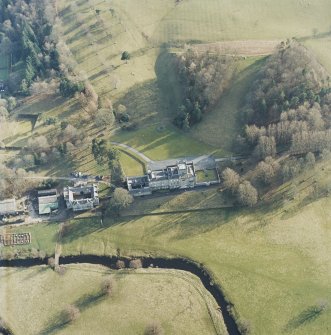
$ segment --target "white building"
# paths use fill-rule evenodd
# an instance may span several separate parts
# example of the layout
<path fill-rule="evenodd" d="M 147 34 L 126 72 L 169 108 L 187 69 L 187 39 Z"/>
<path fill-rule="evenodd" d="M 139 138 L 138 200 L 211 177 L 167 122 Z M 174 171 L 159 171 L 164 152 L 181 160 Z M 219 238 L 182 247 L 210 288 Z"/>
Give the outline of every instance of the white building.
<path fill-rule="evenodd" d="M 149 171 L 145 176 L 135 177 L 127 177 L 127 183 L 128 189 L 133 196 L 139 196 L 151 194 L 153 190 L 154 191 L 165 189 L 186 189 L 195 187 L 196 183 L 196 176 L 193 162 L 188 163 L 184 161 L 179 161 L 177 164 L 165 166 L 157 170 L 153 170 Z"/>
<path fill-rule="evenodd" d="M 79 211 L 88 210 L 100 204 L 99 203 L 98 187 L 95 183 L 91 185 L 84 185 L 73 187 L 68 186 L 64 188 L 64 192 L 63 193 L 67 208 L 72 209 L 75 211 Z"/>

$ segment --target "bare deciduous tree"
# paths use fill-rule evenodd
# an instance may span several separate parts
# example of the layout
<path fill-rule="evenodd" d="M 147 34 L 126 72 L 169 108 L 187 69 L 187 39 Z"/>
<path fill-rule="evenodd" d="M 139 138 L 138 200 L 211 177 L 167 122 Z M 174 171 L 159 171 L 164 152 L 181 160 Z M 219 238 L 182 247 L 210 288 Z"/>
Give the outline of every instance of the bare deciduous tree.
<path fill-rule="evenodd" d="M 142 263 L 141 259 L 134 259 L 130 261 L 129 266 L 131 268 L 135 269 L 142 268 Z"/>
<path fill-rule="evenodd" d="M 257 203 L 258 198 L 258 194 L 256 189 L 253 187 L 249 181 L 245 181 L 239 185 L 238 190 L 238 198 L 239 202 L 243 205 L 252 207 L 253 206 Z"/>
<path fill-rule="evenodd" d="M 125 268 L 125 262 L 121 260 L 117 260 L 116 264 L 116 268 L 118 269 L 122 269 Z"/>
<path fill-rule="evenodd" d="M 63 315 L 65 323 L 66 322 L 72 322 L 78 319 L 80 315 L 80 310 L 74 305 L 68 305 L 65 309 Z"/>
<path fill-rule="evenodd" d="M 240 181 L 240 177 L 238 173 L 237 173 L 233 170 L 229 168 L 226 168 L 222 173 L 223 183 L 224 187 L 234 193 L 237 191 Z"/>
<path fill-rule="evenodd" d="M 113 294 L 115 285 L 113 278 L 110 276 L 103 281 L 101 285 L 101 289 L 103 293 L 104 294 L 108 294 L 106 295 L 111 296 Z"/>
<path fill-rule="evenodd" d="M 116 188 L 110 201 L 110 204 L 111 208 L 118 210 L 127 207 L 133 202 L 133 198 L 129 192 L 123 188 Z"/>

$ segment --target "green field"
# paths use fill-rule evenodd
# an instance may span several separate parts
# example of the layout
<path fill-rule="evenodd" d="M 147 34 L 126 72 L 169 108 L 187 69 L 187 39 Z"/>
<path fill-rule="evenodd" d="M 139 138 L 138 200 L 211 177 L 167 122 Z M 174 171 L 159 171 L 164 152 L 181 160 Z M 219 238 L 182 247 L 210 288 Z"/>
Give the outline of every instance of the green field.
<path fill-rule="evenodd" d="M 217 147 L 213 147 L 191 137 L 180 131 L 175 127 L 171 125 L 164 126 L 160 129 L 158 125 L 151 126 L 142 128 L 135 131 L 125 132 L 123 131 L 114 135 L 112 138 L 113 141 L 124 143 L 133 147 L 145 154 L 148 158 L 155 160 L 162 160 L 172 158 L 195 156 L 211 153 L 217 154 L 221 154 L 221 151 Z"/>
<path fill-rule="evenodd" d="M 154 269 L 129 271 L 112 271 L 100 266 L 84 265 L 67 265 L 65 275 L 59 275 L 49 268 L 45 266 L 22 269 L 9 268 L 3 269 L 0 274 L 0 294 L 1 298 L 0 313 L 17 335 L 54 334 L 109 334 L 120 335 L 143 334 L 145 326 L 156 320 L 162 327 L 166 334 L 215 334 L 217 329 L 217 334 L 226 334 L 223 322 L 217 310 L 217 306 L 210 294 L 206 291 L 197 277 L 181 271 L 163 270 Z M 60 314 L 69 303 L 80 307 L 81 316 L 71 324 L 62 324 Z M 101 284 L 110 274 L 114 282 L 114 290 L 111 297 L 100 295 Z"/>
<path fill-rule="evenodd" d="M 321 301 L 331 302 L 330 278 L 331 272 L 330 263 L 331 241 L 329 237 L 331 226 L 331 197 L 312 198 L 314 179 L 318 184 L 325 185 L 331 182 L 329 162 L 317 165 L 314 171 L 309 171 L 275 193 L 270 200 L 271 205 L 266 205 L 253 209 L 238 210 L 227 209 L 164 215 L 146 216 L 131 218 L 116 218 L 111 215 L 101 224 L 98 219 L 73 220 L 67 234 L 59 241 L 63 254 L 92 253 L 102 255 L 115 255 L 119 248 L 122 255 L 164 255 L 168 256 L 183 255 L 204 264 L 212 273 L 216 282 L 221 285 L 230 301 L 234 304 L 237 316 L 250 322 L 254 334 L 285 334 L 289 332 L 296 335 L 317 334 L 327 335 L 330 327 L 331 308 L 315 315 L 309 315 L 310 311 Z M 204 194 L 194 192 L 162 199 L 154 199 L 150 206 L 150 212 L 159 212 L 179 209 L 193 208 L 201 203 L 204 207 L 219 202 L 217 190 L 210 190 Z M 54 235 L 50 234 L 39 235 L 39 227 L 35 226 L 28 229 L 32 233 L 34 245 L 42 244 L 48 250 L 55 249 Z M 281 192 L 291 193 L 295 184 L 296 195 L 294 200 L 283 202 Z M 146 208 L 139 200 L 132 208 L 133 213 L 139 212 L 139 204 Z M 313 179 L 307 179 L 313 175 Z"/>
<path fill-rule="evenodd" d="M 120 156 L 119 160 L 122 167 L 126 176 L 138 176 L 143 175 L 145 170 L 145 166 L 144 162 L 140 159 L 131 154 L 123 150 L 121 150 Z"/>
<path fill-rule="evenodd" d="M 296 324 L 290 333 L 299 334 L 327 334 L 331 310 L 310 319 L 295 322 L 320 300 L 330 301 L 330 258 L 331 244 L 328 238 L 331 226 L 330 215 L 331 202 L 330 198 L 308 201 L 307 184 L 303 183 L 299 188 L 299 193 L 294 201 L 274 209 L 262 208 L 240 211 L 222 210 L 199 213 L 185 213 L 173 215 L 146 217 L 124 220 L 115 220 L 109 217 L 108 226 L 100 229 L 95 221 L 88 230 L 85 222 L 73 229 L 73 235 L 64 238 L 62 246 L 65 253 L 114 253 L 118 247 L 122 253 L 130 255 L 141 253 L 183 255 L 199 261 L 207 266 L 224 289 L 230 301 L 234 303 L 240 316 L 250 321 L 255 334 L 278 334 L 287 333 L 284 329 Z M 327 168 L 322 177 L 325 182 L 331 168 Z M 165 201 L 155 211 L 160 211 L 169 204 Z M 180 208 L 176 205 L 176 199 L 172 199 L 173 208 Z M 186 200 L 194 203 L 194 197 Z"/>

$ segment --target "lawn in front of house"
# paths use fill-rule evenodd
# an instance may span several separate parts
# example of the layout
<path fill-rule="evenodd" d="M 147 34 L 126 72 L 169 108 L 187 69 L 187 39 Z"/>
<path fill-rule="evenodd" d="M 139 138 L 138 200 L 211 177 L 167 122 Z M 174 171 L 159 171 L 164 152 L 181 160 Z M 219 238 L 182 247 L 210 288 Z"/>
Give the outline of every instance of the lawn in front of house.
<path fill-rule="evenodd" d="M 199 141 L 184 133 L 172 125 L 161 126 L 153 125 L 154 126 L 143 127 L 134 131 L 122 131 L 114 135 L 111 139 L 113 141 L 124 143 L 140 151 L 153 160 L 161 160 L 177 158 L 197 156 L 207 154 L 214 154 L 218 155 L 222 152 L 216 148 Z"/>

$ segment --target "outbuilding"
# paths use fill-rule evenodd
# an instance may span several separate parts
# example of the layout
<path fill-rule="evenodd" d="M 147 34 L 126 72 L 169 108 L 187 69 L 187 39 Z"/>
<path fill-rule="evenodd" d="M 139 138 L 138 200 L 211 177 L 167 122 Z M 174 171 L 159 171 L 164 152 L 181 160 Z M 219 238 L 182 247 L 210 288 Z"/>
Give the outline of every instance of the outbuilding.
<path fill-rule="evenodd" d="M 0 201 L 0 214 L 1 216 L 10 215 L 14 215 L 18 214 L 16 202 L 15 198 L 11 198 L 13 199 L 7 199 Z"/>
<path fill-rule="evenodd" d="M 45 214 L 49 214 L 54 211 L 58 209 L 59 205 L 58 200 L 57 190 L 55 189 L 49 189 L 51 190 L 46 190 L 38 191 L 38 204 L 39 214 L 41 215 Z"/>

